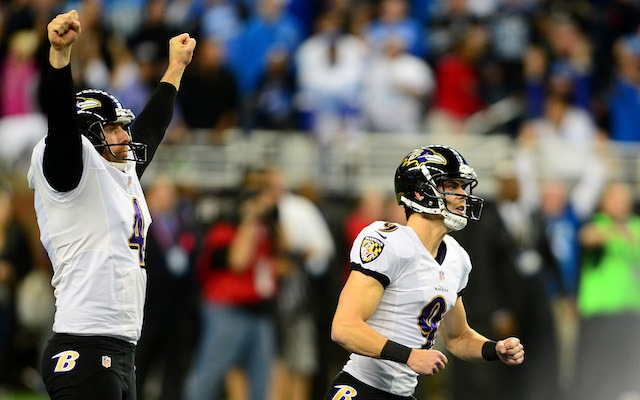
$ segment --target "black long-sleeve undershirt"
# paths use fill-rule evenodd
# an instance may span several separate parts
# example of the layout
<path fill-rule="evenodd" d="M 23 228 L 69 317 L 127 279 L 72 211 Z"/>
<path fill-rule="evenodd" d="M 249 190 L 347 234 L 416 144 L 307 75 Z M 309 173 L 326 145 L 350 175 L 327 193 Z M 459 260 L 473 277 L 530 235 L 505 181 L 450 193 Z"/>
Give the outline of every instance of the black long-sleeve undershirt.
<path fill-rule="evenodd" d="M 75 109 L 75 94 L 70 65 L 58 70 L 49 65 L 45 79 L 45 99 L 48 111 L 48 132 L 45 142 L 43 165 L 44 174 L 49 184 L 56 190 L 61 192 L 70 191 L 79 185 L 83 167 L 82 154 L 82 144 L 77 122 L 77 117 Z"/>
<path fill-rule="evenodd" d="M 142 164 L 138 164 L 136 169 L 138 177 L 141 177 L 150 162 L 153 158 L 157 149 L 164 137 L 166 130 L 172 119 L 177 90 L 173 85 L 165 82 L 160 82 L 156 88 L 138 117 L 135 120 L 131 128 L 133 141 L 141 142 L 147 145 L 147 153 L 146 162 Z"/>
<path fill-rule="evenodd" d="M 48 133 L 45 144 L 43 167 L 45 176 L 50 185 L 55 189 L 62 192 L 73 190 L 79 184 L 83 169 L 81 136 L 78 127 L 75 106 L 75 94 L 70 65 L 58 70 L 49 65 L 45 82 L 45 98 L 49 109 L 48 124 Z M 147 145 L 147 158 L 145 163 L 136 165 L 137 176 L 141 177 L 154 155 L 164 136 L 173 114 L 173 108 L 177 91 L 173 85 L 162 81 L 157 87 L 142 111 L 131 126 L 132 140 L 143 143 Z"/>

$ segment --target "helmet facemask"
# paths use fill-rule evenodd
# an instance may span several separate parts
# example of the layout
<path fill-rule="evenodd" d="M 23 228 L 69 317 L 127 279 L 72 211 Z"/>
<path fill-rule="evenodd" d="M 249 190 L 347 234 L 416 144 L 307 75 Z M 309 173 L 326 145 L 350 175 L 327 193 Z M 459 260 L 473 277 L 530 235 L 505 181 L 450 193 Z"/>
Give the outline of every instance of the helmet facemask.
<path fill-rule="evenodd" d="M 115 122 L 100 123 L 102 122 L 96 122 L 91 125 L 87 133 L 94 137 L 93 143 L 99 153 L 103 154 L 105 149 L 107 150 L 114 161 L 133 161 L 137 163 L 145 163 L 147 156 L 147 146 L 142 143 L 130 141 L 124 144 L 109 144 L 106 138 L 106 134 L 104 127 Z M 112 148 L 120 146 L 128 146 L 129 150 L 126 157 L 116 155 Z M 122 129 L 126 131 L 131 140 L 131 134 L 129 125 L 122 124 Z"/>

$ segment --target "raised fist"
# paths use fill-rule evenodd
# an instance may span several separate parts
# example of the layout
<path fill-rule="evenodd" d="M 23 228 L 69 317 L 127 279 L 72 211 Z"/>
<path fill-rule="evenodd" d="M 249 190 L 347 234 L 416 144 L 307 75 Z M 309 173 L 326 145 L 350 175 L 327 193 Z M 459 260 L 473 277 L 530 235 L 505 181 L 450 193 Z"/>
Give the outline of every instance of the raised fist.
<path fill-rule="evenodd" d="M 59 50 L 70 47 L 78 37 L 81 31 L 81 27 L 76 10 L 72 10 L 67 13 L 57 15 L 47 26 L 48 38 L 50 43 L 54 49 Z"/>

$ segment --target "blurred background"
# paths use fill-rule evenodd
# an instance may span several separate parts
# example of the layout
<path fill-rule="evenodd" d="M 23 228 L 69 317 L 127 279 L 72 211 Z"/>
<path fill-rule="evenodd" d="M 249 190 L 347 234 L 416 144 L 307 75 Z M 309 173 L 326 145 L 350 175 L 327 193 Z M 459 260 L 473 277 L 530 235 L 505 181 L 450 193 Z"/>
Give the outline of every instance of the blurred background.
<path fill-rule="evenodd" d="M 264 222 L 277 233 L 278 252 L 275 290 L 264 301 L 264 316 L 277 328 L 275 352 L 268 375 L 272 389 L 261 398 L 272 400 L 321 399 L 349 355 L 330 340 L 331 317 L 348 271 L 348 252 L 358 231 L 374 220 L 405 221 L 393 195 L 393 176 L 398 163 L 413 148 L 436 142 L 457 148 L 478 173 L 480 183 L 473 193 L 487 199 L 482 219 L 454 235 L 469 251 L 475 269 L 463 297 L 471 326 L 493 338 L 521 336 L 528 354 L 524 365 L 518 368 L 451 361 L 443 374 L 422 380 L 415 397 L 432 400 L 559 399 L 640 400 L 640 340 L 640 161 L 640 3 L 630 0 L 192 0 L 0 0 L 0 399 L 45 399 L 38 369 L 40 349 L 51 334 L 53 306 L 49 261 L 41 246 L 26 175 L 33 146 L 47 131 L 41 88 L 48 52 L 45 25 L 58 13 L 78 9 L 83 36 L 73 47 L 72 69 L 77 87 L 107 89 L 138 115 L 166 67 L 169 37 L 187 31 L 199 42 L 179 92 L 171 126 L 143 180 L 153 217 L 147 248 L 149 283 L 143 336 L 139 344 L 138 389 L 140 399 L 179 399 L 197 357 L 214 363 L 219 354 L 198 354 L 203 324 L 200 312 L 208 267 L 202 260 L 209 234 L 223 221 L 237 219 L 239 195 L 260 193 L 268 207 Z M 224 399 L 249 399 L 245 360 L 241 358 L 225 372 Z"/>

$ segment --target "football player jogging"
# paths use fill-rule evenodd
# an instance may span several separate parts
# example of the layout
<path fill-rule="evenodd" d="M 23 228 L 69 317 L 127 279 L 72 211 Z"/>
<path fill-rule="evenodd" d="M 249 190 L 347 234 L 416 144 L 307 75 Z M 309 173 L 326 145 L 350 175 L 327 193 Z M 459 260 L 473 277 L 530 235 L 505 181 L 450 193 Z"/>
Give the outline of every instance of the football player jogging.
<path fill-rule="evenodd" d="M 404 207 L 407 218 L 406 226 L 378 221 L 363 229 L 355 240 L 350 254 L 351 272 L 342 290 L 332 324 L 331 338 L 353 354 L 333 381 L 327 395 L 326 400 L 366 400 L 412 399 L 420 375 L 433 375 L 444 369 L 448 361 L 446 355 L 433 348 L 437 332 L 452 355 L 468 361 L 499 360 L 508 365 L 522 364 L 524 357 L 524 349 L 518 338 L 512 337 L 495 342 L 481 335 L 468 325 L 461 295 L 467 284 L 471 266 L 468 254 L 448 233 L 464 228 L 468 220 L 479 220 L 483 199 L 470 195 L 477 182 L 476 174 L 457 150 L 443 145 L 432 145 L 413 150 L 402 160 L 395 174 L 395 191 L 399 205 Z"/>
<path fill-rule="evenodd" d="M 130 131 L 134 116 L 130 110 L 123 108 L 116 98 L 100 90 L 86 90 L 75 94 L 70 64 L 72 46 L 82 31 L 76 10 L 56 16 L 47 26 L 50 51 L 45 87 L 48 110 L 48 134 L 34 148 L 28 176 L 29 185 L 34 191 L 34 203 L 42 242 L 52 263 L 53 271 L 52 284 L 55 290 L 56 310 L 52 336 L 43 354 L 41 372 L 49 396 L 53 399 L 136 399 L 134 363 L 135 347 L 141 332 L 147 276 L 144 267 L 145 238 L 151 220 L 139 179 L 153 156 L 171 120 L 175 97 L 184 71 L 192 58 L 196 40 L 184 33 L 169 40 L 169 58 L 166 72 Z"/>

